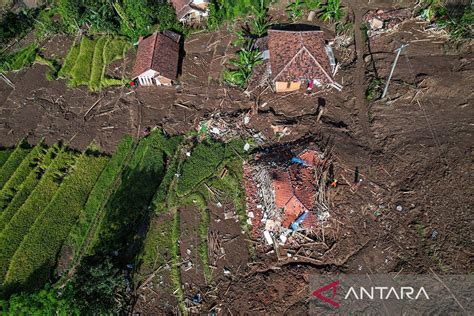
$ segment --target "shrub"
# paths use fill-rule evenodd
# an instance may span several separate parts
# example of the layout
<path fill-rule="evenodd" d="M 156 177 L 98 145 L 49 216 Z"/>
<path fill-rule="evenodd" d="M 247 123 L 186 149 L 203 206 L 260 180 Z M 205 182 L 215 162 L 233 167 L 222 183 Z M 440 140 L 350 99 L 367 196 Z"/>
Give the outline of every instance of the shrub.
<path fill-rule="evenodd" d="M 6 162 L 5 162 L 0 170 L 0 189 L 3 189 L 4 186 L 9 179 L 23 160 L 28 154 L 31 150 L 29 145 L 25 141 L 21 141 L 14 150 L 9 156 Z"/>
<path fill-rule="evenodd" d="M 290 19 L 294 22 L 298 20 L 303 14 L 303 6 L 304 2 L 301 0 L 295 0 L 289 4 L 286 8 L 286 12 L 289 19 Z"/>
<path fill-rule="evenodd" d="M 32 65 L 35 60 L 38 50 L 37 44 L 33 43 L 6 57 L 0 61 L 0 73 L 10 71 L 17 71 L 29 66 Z"/>
<path fill-rule="evenodd" d="M 24 238 L 12 259 L 5 280 L 6 287 L 13 286 L 14 289 L 35 288 L 45 283 L 55 265 L 56 257 L 64 240 L 68 235 L 71 228 L 77 219 L 99 175 L 107 161 L 107 157 L 98 157 L 82 154 L 78 159 L 73 172 L 66 177 L 51 201 L 46 208 L 42 210 L 37 219 Z"/>
<path fill-rule="evenodd" d="M 329 0 L 324 4 L 323 4 L 321 9 L 320 16 L 323 21 L 336 22 L 340 21 L 344 16 L 344 12 L 340 4 L 340 0 Z"/>
<path fill-rule="evenodd" d="M 5 276 L 8 270 L 12 258 L 23 239 L 39 215 L 47 206 L 57 190 L 60 184 L 62 179 L 67 173 L 73 161 L 73 154 L 62 150 L 50 166 L 36 187 L 28 198 L 4 228 L 0 235 L 0 285 L 5 280 Z"/>
<path fill-rule="evenodd" d="M 90 236 L 96 226 L 95 225 L 101 216 L 100 214 L 110 196 L 115 188 L 115 184 L 131 154 L 134 144 L 133 140 L 129 135 L 122 140 L 114 154 L 108 162 L 97 181 L 88 198 L 77 224 L 72 228 L 68 238 L 67 244 L 72 246 L 74 253 L 74 259 L 78 259 L 78 255 L 82 252 L 87 252 L 87 249 L 82 249 L 86 246 L 87 237 Z"/>
<path fill-rule="evenodd" d="M 252 73 L 254 66 L 261 63 L 261 53 L 255 49 L 251 49 L 243 48 L 237 52 L 237 58 L 233 58 L 228 61 L 232 68 L 228 68 L 224 71 L 223 78 L 228 84 L 240 87 L 242 88 L 245 87 Z"/>
<path fill-rule="evenodd" d="M 216 170 L 217 166 L 221 163 L 224 158 L 225 148 L 222 144 L 209 139 L 197 145 L 194 149 L 190 157 L 185 161 L 181 172 L 181 176 L 178 178 L 176 192 L 180 197 L 188 194 L 204 180 L 212 175 Z"/>
<path fill-rule="evenodd" d="M 88 85 L 91 75 L 92 62 L 96 41 L 90 39 L 84 36 L 81 41 L 79 54 L 76 61 L 74 66 L 71 71 L 72 83 L 74 85 Z"/>
<path fill-rule="evenodd" d="M 54 146 L 49 149 L 43 160 L 39 162 L 38 166 L 32 171 L 21 185 L 15 195 L 6 208 L 0 215 L 0 232 L 2 232 L 7 223 L 8 223 L 18 210 L 28 198 L 33 191 L 40 180 L 51 163 L 55 158 L 59 149 L 58 147 Z"/>
<path fill-rule="evenodd" d="M 16 38 L 21 38 L 27 34 L 31 29 L 34 24 L 34 20 L 35 10 L 23 10 L 17 13 L 12 11 L 8 11 L 1 16 L 0 25 L 0 48 L 7 44 L 11 39 Z"/>
<path fill-rule="evenodd" d="M 28 154 L 21 162 L 18 166 L 15 171 L 12 175 L 8 180 L 0 191 L 0 211 L 3 211 L 8 204 L 12 199 L 17 191 L 18 191 L 19 187 L 28 176 L 38 164 L 42 159 L 44 155 L 47 151 L 44 145 L 40 143 L 31 150 Z"/>
<path fill-rule="evenodd" d="M 80 0 L 58 0 L 58 10 L 62 20 L 62 22 L 67 32 L 72 33 L 78 30 L 80 21 Z"/>

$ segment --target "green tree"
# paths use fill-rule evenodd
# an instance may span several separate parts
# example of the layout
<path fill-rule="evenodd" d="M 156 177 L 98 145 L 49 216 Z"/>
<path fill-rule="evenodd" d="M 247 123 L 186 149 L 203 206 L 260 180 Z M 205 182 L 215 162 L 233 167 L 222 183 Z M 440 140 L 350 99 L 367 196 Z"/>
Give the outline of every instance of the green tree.
<path fill-rule="evenodd" d="M 322 9 L 320 13 L 320 16 L 323 21 L 336 22 L 340 21 L 344 16 L 344 11 L 341 6 L 340 4 L 340 0 L 328 0 L 327 3 L 326 3 L 322 5 Z"/>
<path fill-rule="evenodd" d="M 58 291 L 47 284 L 45 288 L 35 293 L 27 293 L 15 294 L 7 301 L 0 302 L 5 315 L 79 315 L 79 311 L 68 298 L 59 294 Z"/>
<path fill-rule="evenodd" d="M 286 11 L 288 18 L 289 18 L 294 22 L 296 21 L 302 16 L 303 12 L 303 7 L 302 9 L 304 2 L 301 0 L 296 0 L 292 2 L 286 7 Z"/>

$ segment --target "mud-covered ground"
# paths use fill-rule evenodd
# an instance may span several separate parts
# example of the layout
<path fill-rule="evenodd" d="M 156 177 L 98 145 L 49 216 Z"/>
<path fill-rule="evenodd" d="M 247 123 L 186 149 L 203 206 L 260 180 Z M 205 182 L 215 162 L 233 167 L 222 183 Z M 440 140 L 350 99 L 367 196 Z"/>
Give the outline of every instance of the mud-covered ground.
<path fill-rule="evenodd" d="M 123 134 L 139 135 L 147 126 L 159 126 L 172 135 L 195 128 L 202 119 L 219 113 L 231 121 L 243 111 L 254 110 L 248 127 L 265 135 L 269 143 L 294 141 L 306 135 L 318 135 L 334 143 L 335 174 L 341 185 L 329 191 L 334 245 L 322 254 L 320 265 L 297 260 L 277 261 L 276 253 L 250 254 L 242 250 L 241 258 L 234 259 L 245 240 L 237 240 L 239 247 L 229 247 L 225 262 L 218 262 L 212 292 L 203 299 L 202 313 L 216 306 L 223 314 L 302 314 L 308 312 L 309 280 L 312 275 L 330 272 L 365 273 L 470 273 L 473 266 L 473 199 L 471 185 L 473 181 L 473 65 L 472 42 L 455 45 L 449 43 L 443 34 L 424 31 L 425 23 L 414 18 L 404 22 L 391 32 L 365 39 L 361 29 L 363 16 L 369 9 L 390 8 L 392 1 L 370 1 L 370 8 L 365 1 L 348 1 L 349 10 L 354 18 L 354 41 L 348 48 L 335 51 L 342 65 L 335 79 L 344 86 L 343 92 L 327 91 L 308 95 L 301 93 L 277 95 L 267 91 L 249 98 L 240 91 L 220 84 L 220 74 L 227 58 L 236 50 L 230 44 L 233 38 L 227 30 L 192 35 L 186 40 L 180 87 L 174 88 L 115 88 L 99 93 L 90 93 L 83 89 L 69 89 L 63 80 L 49 82 L 44 79 L 45 66 L 36 65 L 29 69 L 8 76 L 17 88 L 13 90 L 0 81 L 0 146 L 10 146 L 25 136 L 34 143 L 43 137 L 50 143 L 62 139 L 74 147 L 83 148 L 94 142 L 107 151 L 112 151 Z M 410 44 L 402 52 L 386 99 L 369 102 L 366 98 L 367 87 L 373 78 L 387 78 L 397 48 L 404 43 Z M 204 279 L 196 257 L 196 268 L 183 275 L 189 283 L 201 283 Z M 218 223 L 212 212 L 211 228 L 232 235 L 239 231 L 225 232 L 226 226 Z M 52 41 L 44 48 L 60 55 L 66 53 L 56 46 L 62 41 Z M 397 7 L 413 8 L 412 1 L 398 1 Z M 352 184 L 356 167 L 362 180 L 358 185 Z M 275 134 L 286 126 L 290 134 L 280 138 Z M 180 224 L 186 232 L 197 224 L 184 222 Z M 181 236 L 189 249 L 194 242 L 191 237 Z M 133 58 L 133 52 L 121 65 L 129 68 Z M 192 288 L 208 288 L 208 284 L 188 284 Z M 223 276 L 224 265 L 230 265 L 231 274 Z M 185 220 L 194 221 L 193 216 L 183 216 Z M 187 256 L 186 249 L 181 249 L 181 256 Z M 334 37 L 334 33 L 328 30 L 327 37 Z"/>

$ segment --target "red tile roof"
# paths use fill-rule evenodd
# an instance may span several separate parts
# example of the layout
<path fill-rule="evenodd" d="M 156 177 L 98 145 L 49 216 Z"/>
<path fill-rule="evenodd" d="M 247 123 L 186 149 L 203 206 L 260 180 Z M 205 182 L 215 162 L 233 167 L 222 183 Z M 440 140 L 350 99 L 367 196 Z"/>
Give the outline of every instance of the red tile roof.
<path fill-rule="evenodd" d="M 325 42 L 323 32 L 319 30 L 305 31 L 298 31 L 278 30 L 270 29 L 268 32 L 268 45 L 270 52 L 270 59 L 273 81 L 298 81 L 302 79 L 317 79 L 324 83 L 332 83 L 334 81 L 331 75 L 331 70 L 328 57 L 325 50 Z"/>
<path fill-rule="evenodd" d="M 284 208 L 293 195 L 293 188 L 292 188 L 288 173 L 286 171 L 278 170 L 273 170 L 272 175 L 272 183 L 275 193 L 275 204 L 276 208 Z"/>
<path fill-rule="evenodd" d="M 305 151 L 301 153 L 298 157 L 302 160 L 308 165 L 312 166 L 315 165 L 318 158 L 315 151 L 311 150 L 305 150 Z"/>
<path fill-rule="evenodd" d="M 282 222 L 282 226 L 287 228 L 306 210 L 304 206 L 299 200 L 296 196 L 293 195 L 288 202 L 285 208 L 284 213 L 284 217 Z"/>
<path fill-rule="evenodd" d="M 192 1 L 193 0 L 171 0 L 171 2 L 174 8 L 175 8 L 176 14 L 178 20 L 182 19 L 191 9 L 190 3 L 191 5 Z"/>
<path fill-rule="evenodd" d="M 177 75 L 179 56 L 179 43 L 180 35 L 170 31 L 164 31 L 162 34 L 157 32 L 145 38 L 140 39 L 135 64 L 132 73 L 132 77 L 135 78 L 141 74 L 151 69 L 156 71 L 163 76 L 170 79 L 176 79 Z"/>

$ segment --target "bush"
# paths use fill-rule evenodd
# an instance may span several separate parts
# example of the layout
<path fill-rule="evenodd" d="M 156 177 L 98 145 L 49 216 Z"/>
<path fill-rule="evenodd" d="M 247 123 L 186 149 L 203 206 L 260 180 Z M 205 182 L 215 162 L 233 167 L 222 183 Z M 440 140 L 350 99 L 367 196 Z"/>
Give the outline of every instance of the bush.
<path fill-rule="evenodd" d="M 67 32 L 72 33 L 78 30 L 80 21 L 80 0 L 58 0 L 58 10 L 62 20 L 62 22 Z"/>
<path fill-rule="evenodd" d="M 4 228 L 0 235 L 0 285 L 4 282 L 6 274 L 9 268 L 10 262 L 17 249 L 25 236 L 39 215 L 46 207 L 56 192 L 63 178 L 69 170 L 69 168 L 74 161 L 74 157 L 72 153 L 62 150 L 52 163 L 31 194 L 28 198 Z"/>
<path fill-rule="evenodd" d="M 340 4 L 340 0 L 327 0 L 327 2 L 326 3 L 322 5 L 322 9 L 320 13 L 320 16 L 323 21 L 336 22 L 340 21 L 344 16 L 344 12 Z"/>
<path fill-rule="evenodd" d="M 8 11 L 1 16 L 0 27 L 0 48 L 7 44 L 11 39 L 17 38 L 21 38 L 27 34 L 30 31 L 34 24 L 35 10 L 23 11 L 16 13 L 12 11 Z"/>
<path fill-rule="evenodd" d="M 25 141 L 21 141 L 14 150 L 9 156 L 6 162 L 5 162 L 0 170 L 0 189 L 2 189 L 6 183 L 13 174 L 17 168 L 28 154 L 31 150 L 29 145 Z"/>
<path fill-rule="evenodd" d="M 289 3 L 287 7 L 286 8 L 286 13 L 289 19 L 290 19 L 294 22 L 298 20 L 303 14 L 303 6 L 304 2 L 301 0 L 294 0 L 293 2 Z"/>
<path fill-rule="evenodd" d="M 47 151 L 44 145 L 40 143 L 31 150 L 28 154 L 21 162 L 18 166 L 15 171 L 12 175 L 8 180 L 0 191 L 0 211 L 3 211 L 8 204 L 12 199 L 17 191 L 18 191 L 20 186 L 23 182 L 38 164 L 42 159 Z"/>
<path fill-rule="evenodd" d="M 222 161 L 224 159 L 225 149 L 224 145 L 209 139 L 197 145 L 189 158 L 185 161 L 181 172 L 181 176 L 178 178 L 176 192 L 180 197 L 188 194 L 198 186 L 202 181 L 211 176 Z"/>
<path fill-rule="evenodd" d="M 10 55 L 9 55 L 0 61 L 0 73 L 10 71 L 17 71 L 29 66 L 33 64 L 37 55 L 38 50 L 38 46 L 34 43 L 29 45 Z"/>
<path fill-rule="evenodd" d="M 14 289 L 31 289 L 44 285 L 56 263 L 56 257 L 64 240 L 68 235 L 72 226 L 76 221 L 99 175 L 107 161 L 107 157 L 98 157 L 82 154 L 78 159 L 73 172 L 67 176 L 49 204 L 40 214 L 35 222 L 31 227 L 11 260 L 8 272 L 5 278 L 5 284 L 8 289 L 11 285 Z"/>
<path fill-rule="evenodd" d="M 86 245 L 87 238 L 91 233 L 95 227 L 101 216 L 101 212 L 110 196 L 115 189 L 115 185 L 121 173 L 133 150 L 134 142 L 130 136 L 126 136 L 119 145 L 115 153 L 108 162 L 97 181 L 88 198 L 77 224 L 72 229 L 68 238 L 67 244 L 73 247 L 74 253 L 74 259 L 78 259 L 78 255 L 82 252 L 87 252 L 87 249 L 83 249 Z"/>
<path fill-rule="evenodd" d="M 28 176 L 24 182 L 21 185 L 15 195 L 6 208 L 0 215 L 0 232 L 2 232 L 7 223 L 8 223 L 18 210 L 28 198 L 37 185 L 47 169 L 51 163 L 55 158 L 59 149 L 59 148 L 55 146 L 50 148 L 44 158 L 32 172 Z"/>
<path fill-rule="evenodd" d="M 228 61 L 231 67 L 224 70 L 223 77 L 224 81 L 231 85 L 241 87 L 241 88 L 245 87 L 252 73 L 254 66 L 259 64 L 262 62 L 261 57 L 261 53 L 255 49 L 251 49 L 243 48 L 237 52 L 237 58 L 233 58 Z M 247 46 L 251 47 L 252 45 L 248 44 Z"/>

